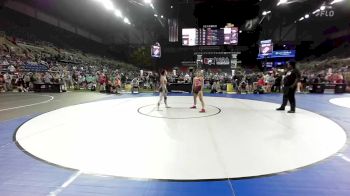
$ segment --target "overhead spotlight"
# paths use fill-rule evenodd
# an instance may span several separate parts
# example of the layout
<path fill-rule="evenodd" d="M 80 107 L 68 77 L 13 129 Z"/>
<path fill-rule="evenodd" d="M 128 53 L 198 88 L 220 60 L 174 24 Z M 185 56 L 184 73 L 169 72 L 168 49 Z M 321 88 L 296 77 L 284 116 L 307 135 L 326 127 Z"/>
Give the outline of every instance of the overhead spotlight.
<path fill-rule="evenodd" d="M 123 23 L 130 24 L 131 24 L 128 18 L 125 17 L 123 21 L 125 22 Z"/>
<path fill-rule="evenodd" d="M 321 11 L 325 10 L 326 8 L 325 4 L 324 6 L 323 4 L 320 8 Z"/>
<path fill-rule="evenodd" d="M 144 3 L 149 4 L 153 3 L 152 2 L 152 0 L 144 0 Z"/>
<path fill-rule="evenodd" d="M 173 9 L 174 7 L 172 4 L 170 8 Z"/>
<path fill-rule="evenodd" d="M 265 16 L 271 13 L 271 11 L 263 11 L 262 15 Z"/>
<path fill-rule="evenodd" d="M 131 24 L 128 18 L 124 17 L 123 16 L 122 12 L 114 6 L 113 0 L 93 0 L 91 1 L 95 1 L 99 3 L 103 6 L 109 11 L 113 12 L 115 16 L 122 19 L 124 23 L 131 25 Z"/>
<path fill-rule="evenodd" d="M 288 2 L 288 0 L 279 0 L 279 3 L 278 1 L 277 6 L 284 4 L 287 4 Z"/>
<path fill-rule="evenodd" d="M 306 14 L 305 17 L 305 19 L 308 19 L 310 17 L 309 14 Z"/>
<path fill-rule="evenodd" d="M 240 30 L 239 29 L 239 33 L 242 33 L 244 31 Z"/>
<path fill-rule="evenodd" d="M 150 5 L 150 6 L 154 11 L 155 8 L 153 4 L 152 2 Z"/>
<path fill-rule="evenodd" d="M 116 9 L 114 12 L 115 16 L 120 17 L 121 19 L 122 15 L 122 12 L 120 10 Z"/>
<path fill-rule="evenodd" d="M 161 18 L 164 18 L 163 14 L 162 16 L 161 14 Z"/>
<path fill-rule="evenodd" d="M 156 14 L 153 15 L 156 17 L 158 17 L 158 15 Z"/>
<path fill-rule="evenodd" d="M 332 5 L 336 3 L 343 2 L 345 0 L 334 0 L 329 4 Z"/>
<path fill-rule="evenodd" d="M 114 5 L 112 1 L 110 0 L 104 0 L 100 1 L 107 10 L 110 11 L 114 9 Z"/>
<path fill-rule="evenodd" d="M 315 14 L 321 11 L 322 10 L 318 9 L 316 10 L 311 14 Z"/>
<path fill-rule="evenodd" d="M 305 19 L 306 18 L 302 17 L 298 20 L 301 21 Z"/>

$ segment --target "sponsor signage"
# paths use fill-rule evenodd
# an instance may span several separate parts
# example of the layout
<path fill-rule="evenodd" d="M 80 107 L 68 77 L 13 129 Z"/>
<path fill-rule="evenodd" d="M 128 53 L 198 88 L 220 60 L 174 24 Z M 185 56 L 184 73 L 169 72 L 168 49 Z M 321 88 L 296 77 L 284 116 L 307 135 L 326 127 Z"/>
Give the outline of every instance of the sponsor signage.
<path fill-rule="evenodd" d="M 203 64 L 208 65 L 221 65 L 219 66 L 226 65 L 230 65 L 231 63 L 230 58 L 228 57 L 215 57 L 211 58 L 204 58 L 203 60 Z"/>
<path fill-rule="evenodd" d="M 276 50 L 278 51 L 273 51 L 271 54 L 267 55 L 260 54 L 258 55 L 258 59 L 271 58 L 295 58 L 296 55 L 296 51 L 294 50 Z"/>

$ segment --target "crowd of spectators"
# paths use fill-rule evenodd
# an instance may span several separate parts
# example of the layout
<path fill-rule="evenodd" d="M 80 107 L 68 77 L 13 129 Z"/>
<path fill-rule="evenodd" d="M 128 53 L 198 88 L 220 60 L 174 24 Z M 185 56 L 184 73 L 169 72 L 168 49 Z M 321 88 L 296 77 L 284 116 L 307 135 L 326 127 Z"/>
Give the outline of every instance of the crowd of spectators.
<path fill-rule="evenodd" d="M 55 64 L 50 61 L 39 60 L 34 61 L 19 57 L 13 57 L 8 52 L 1 51 L 0 56 L 0 67 L 2 67 L 2 71 L 0 75 L 0 92 L 16 90 L 22 92 L 26 92 L 32 90 L 35 84 L 60 84 L 63 91 L 70 89 L 81 90 L 81 89 L 106 92 L 117 93 L 128 88 L 133 92 L 135 88 L 139 89 L 156 90 L 158 79 L 158 73 L 138 70 L 132 71 L 118 69 L 118 67 L 111 65 L 73 64 L 60 62 Z M 209 71 L 204 72 L 205 82 L 205 88 L 212 93 L 221 93 L 227 90 L 227 84 L 232 84 L 235 92 L 242 93 L 262 93 L 281 92 L 281 88 L 283 83 L 284 70 L 275 69 L 267 72 L 250 72 L 244 71 L 238 72 L 233 76 L 227 73 L 213 73 Z M 307 92 L 311 84 L 339 84 L 346 83 L 343 73 L 350 73 L 349 66 L 336 69 L 332 68 L 316 71 L 305 69 L 301 70 L 302 75 L 297 92 Z M 178 73 L 169 74 L 168 79 L 169 83 L 180 83 L 191 84 L 193 76 L 193 73 L 177 72 Z M 47 71 L 39 72 L 30 72 L 23 71 L 25 68 L 25 64 L 39 64 L 39 63 L 47 67 Z"/>
<path fill-rule="evenodd" d="M 285 70 L 277 69 L 272 69 L 272 70 L 265 72 L 245 74 L 238 74 L 233 77 L 233 84 L 237 93 L 243 92 L 250 93 L 248 92 L 259 93 L 263 93 L 280 92 L 283 85 L 283 82 Z M 323 84 L 327 85 L 344 84 L 349 85 L 349 80 L 346 80 L 345 76 L 349 77 L 350 70 L 350 66 L 347 66 L 339 68 L 330 68 L 330 66 L 326 66 L 323 70 L 318 70 L 318 71 L 309 68 L 305 69 L 301 69 L 301 77 L 297 87 L 297 92 L 302 93 L 309 92 L 314 84 Z"/>
<path fill-rule="evenodd" d="M 61 86 L 61 90 L 65 91 L 68 89 L 83 90 L 81 89 L 90 90 L 97 90 L 107 92 L 111 91 L 115 93 L 119 87 L 119 89 L 125 87 L 125 84 L 130 84 L 133 79 L 137 78 L 138 83 L 142 83 L 142 85 L 152 87 L 154 83 L 154 78 L 152 74 L 148 73 L 142 77 L 135 71 L 125 71 L 118 66 L 98 64 L 75 64 L 60 62 L 49 62 L 41 60 L 39 61 L 34 61 L 24 58 L 14 57 L 8 53 L 0 53 L 0 66 L 1 70 L 0 77 L 0 92 L 15 91 L 23 92 L 32 91 L 36 84 L 56 84 Z M 39 71 L 33 70 L 25 70 L 29 65 L 37 69 L 39 64 L 47 68 Z"/>
<path fill-rule="evenodd" d="M 136 67 L 125 63 L 92 55 L 84 54 L 77 51 L 67 51 L 55 48 L 47 43 L 41 43 L 41 45 L 23 42 L 1 34 L 0 37 L 0 92 L 13 91 L 26 92 L 34 89 L 35 84 L 57 84 L 61 85 L 61 90 L 64 91 L 70 88 L 79 89 L 94 89 L 99 88 L 105 91 L 115 86 L 117 80 L 123 80 L 125 82 L 134 78 Z"/>
<path fill-rule="evenodd" d="M 251 70 L 246 70 L 242 68 L 238 70 L 237 69 L 234 75 L 230 74 L 232 73 L 204 71 L 203 73 L 205 80 L 205 88 L 209 90 L 212 93 L 221 93 L 228 90 L 226 85 L 232 84 L 234 91 L 238 93 L 264 93 L 281 92 L 283 84 L 284 75 L 286 70 L 274 68 L 268 71 L 262 72 Z M 297 92 L 302 93 L 309 92 L 311 89 L 313 84 L 323 84 L 327 85 L 344 84 L 349 86 L 350 78 L 350 59 L 337 59 L 321 62 L 309 62 L 300 64 L 300 68 L 301 76 L 300 81 L 298 84 Z M 173 83 L 191 83 L 192 73 L 176 72 L 169 75 L 169 81 Z"/>
<path fill-rule="evenodd" d="M 158 77 L 158 73 L 150 71 L 142 71 L 131 65 L 124 63 L 91 55 L 83 54 L 78 51 L 67 51 L 56 48 L 48 43 L 41 43 L 29 44 L 23 41 L 15 40 L 4 35 L 0 35 L 0 92 L 13 91 L 26 92 L 34 90 L 36 84 L 59 84 L 62 92 L 69 89 L 82 90 L 80 89 L 114 93 L 118 93 L 127 89 L 131 91 L 143 89 L 154 91 L 157 89 Z M 242 93 L 262 93 L 281 92 L 281 88 L 283 83 L 284 69 L 274 69 L 264 72 L 260 72 L 249 70 L 240 69 L 234 74 L 222 72 L 212 72 L 209 70 L 203 71 L 205 82 L 205 88 L 212 93 L 221 93 L 228 90 L 228 84 L 232 85 L 235 92 Z M 307 92 L 311 84 L 338 84 L 347 83 L 350 71 L 350 61 L 346 59 L 343 60 L 336 59 L 324 62 L 308 62 L 299 64 L 302 75 L 298 88 L 298 92 Z M 172 71 L 168 76 L 169 83 L 181 83 L 190 84 L 194 75 L 190 72 Z"/>

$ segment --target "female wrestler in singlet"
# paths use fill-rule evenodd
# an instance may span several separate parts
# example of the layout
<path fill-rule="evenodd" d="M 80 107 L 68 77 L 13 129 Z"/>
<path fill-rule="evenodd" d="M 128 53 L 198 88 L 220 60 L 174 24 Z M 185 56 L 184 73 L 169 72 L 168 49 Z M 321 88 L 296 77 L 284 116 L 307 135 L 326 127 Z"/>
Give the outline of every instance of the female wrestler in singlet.
<path fill-rule="evenodd" d="M 167 77 L 167 73 L 164 69 L 161 73 L 160 78 L 160 88 L 159 86 L 160 97 L 159 101 L 157 105 L 158 111 L 159 109 L 159 107 L 162 100 L 164 97 L 164 101 L 166 108 L 170 108 L 169 107 L 167 103 L 167 92 L 168 94 L 167 85 L 167 80 L 166 75 Z"/>
<path fill-rule="evenodd" d="M 196 77 L 194 77 L 193 81 L 193 85 L 192 90 L 194 97 L 194 105 L 190 108 L 192 109 L 196 109 L 197 99 L 198 96 L 201 102 L 202 108 L 199 113 L 205 113 L 205 106 L 203 98 L 203 93 L 204 79 L 201 72 L 199 71 L 196 72 Z"/>

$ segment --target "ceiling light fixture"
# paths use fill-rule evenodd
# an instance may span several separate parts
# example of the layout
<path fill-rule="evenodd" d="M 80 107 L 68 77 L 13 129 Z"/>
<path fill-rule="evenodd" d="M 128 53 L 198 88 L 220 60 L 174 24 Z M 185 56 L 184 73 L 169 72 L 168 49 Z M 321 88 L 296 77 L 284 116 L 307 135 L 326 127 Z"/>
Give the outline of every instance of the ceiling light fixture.
<path fill-rule="evenodd" d="M 153 3 L 152 2 L 152 0 L 144 0 L 144 3 L 149 4 Z"/>
<path fill-rule="evenodd" d="M 116 9 L 114 12 L 115 16 L 122 18 L 122 12 L 120 10 Z"/>
<path fill-rule="evenodd" d="M 114 6 L 113 2 L 110 0 L 104 0 L 100 1 L 105 8 L 106 9 L 109 11 L 116 9 L 114 7 Z"/>
<path fill-rule="evenodd" d="M 280 0 L 277 4 L 277 6 L 284 4 L 287 4 L 288 2 L 288 0 Z"/>
<path fill-rule="evenodd" d="M 343 2 L 345 0 L 334 0 L 329 4 L 332 5 L 336 3 Z"/>
<path fill-rule="evenodd" d="M 123 23 L 130 24 L 131 24 L 128 18 L 125 17 L 123 21 L 125 22 Z"/>
<path fill-rule="evenodd" d="M 262 15 L 265 16 L 271 13 L 271 11 L 263 11 Z"/>
<path fill-rule="evenodd" d="M 314 14 L 315 14 L 321 11 L 322 10 L 318 9 L 313 12 L 311 13 Z"/>

